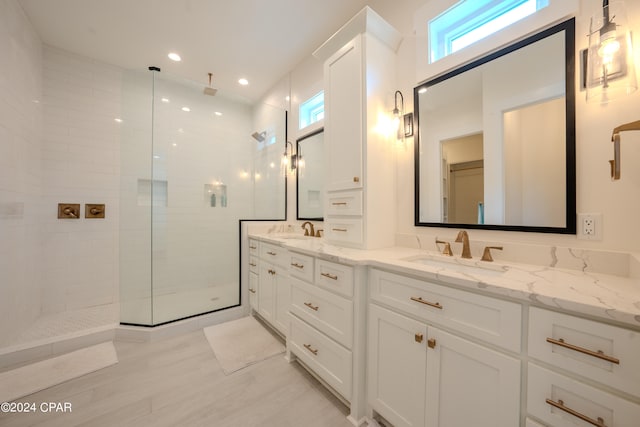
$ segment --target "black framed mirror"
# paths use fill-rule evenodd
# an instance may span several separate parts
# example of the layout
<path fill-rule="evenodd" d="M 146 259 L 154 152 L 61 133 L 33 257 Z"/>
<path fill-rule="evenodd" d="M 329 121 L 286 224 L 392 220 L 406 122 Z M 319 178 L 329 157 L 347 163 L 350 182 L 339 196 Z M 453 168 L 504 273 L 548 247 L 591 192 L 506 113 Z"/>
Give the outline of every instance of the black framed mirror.
<path fill-rule="evenodd" d="M 468 228 L 572 234 L 576 233 L 575 98 L 575 19 L 570 19 L 436 78 L 414 87 L 414 107 L 418 130 L 415 137 L 415 226 Z"/>
<path fill-rule="evenodd" d="M 324 195 L 324 146 L 323 142 L 324 132 L 324 127 L 313 132 L 303 136 L 296 141 L 297 164 L 296 171 L 297 200 L 296 209 L 298 220 L 308 220 L 323 221 Z"/>

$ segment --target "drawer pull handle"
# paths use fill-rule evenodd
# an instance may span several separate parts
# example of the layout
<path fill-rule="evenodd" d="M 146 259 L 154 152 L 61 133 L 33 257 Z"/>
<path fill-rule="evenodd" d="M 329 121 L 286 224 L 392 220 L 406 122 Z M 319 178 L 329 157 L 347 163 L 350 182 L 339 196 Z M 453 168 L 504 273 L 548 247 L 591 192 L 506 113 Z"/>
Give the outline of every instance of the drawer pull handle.
<path fill-rule="evenodd" d="M 358 183 L 360 180 L 360 178 L 358 177 L 354 177 L 353 180 L 353 182 Z"/>
<path fill-rule="evenodd" d="M 319 307 L 320 306 L 313 306 L 312 303 L 305 302 L 304 305 L 311 309 L 315 311 L 318 311 Z"/>
<path fill-rule="evenodd" d="M 436 346 L 436 340 L 432 338 L 427 340 L 427 346 L 432 349 L 434 349 Z"/>
<path fill-rule="evenodd" d="M 326 277 L 333 280 L 337 280 L 338 278 L 338 276 L 337 275 L 333 275 L 328 273 L 321 273 L 321 276 Z"/>
<path fill-rule="evenodd" d="M 336 206 L 347 205 L 347 202 L 332 202 L 332 205 Z"/>
<path fill-rule="evenodd" d="M 274 256 L 276 255 L 276 253 L 271 251 L 268 251 L 267 254 Z"/>
<path fill-rule="evenodd" d="M 250 246 L 250 249 L 257 249 L 257 246 Z"/>
<path fill-rule="evenodd" d="M 546 403 L 552 406 L 570 414 L 592 425 L 599 427 L 606 427 L 603 418 L 599 417 L 595 420 L 580 413 L 564 405 L 564 403 L 562 400 L 554 401 L 550 399 L 546 399 Z"/>
<path fill-rule="evenodd" d="M 620 360 L 614 357 L 606 355 L 601 351 L 594 351 L 586 349 L 581 347 L 566 343 L 563 339 L 556 340 L 552 338 L 547 338 L 546 341 L 550 343 L 579 352 L 585 354 L 616 364 L 620 365 Z"/>
<path fill-rule="evenodd" d="M 340 232 L 347 232 L 348 230 L 344 228 L 332 228 L 333 231 Z"/>
<path fill-rule="evenodd" d="M 250 266 L 255 267 L 258 265 L 255 263 L 249 263 Z"/>
<path fill-rule="evenodd" d="M 317 349 L 313 349 L 310 344 L 303 344 L 304 347 L 310 352 L 315 355 L 319 354 Z"/>
<path fill-rule="evenodd" d="M 439 309 L 443 309 L 443 306 L 438 302 L 433 303 L 422 299 L 421 297 L 411 297 L 410 299 L 413 301 L 423 304 Z"/>
<path fill-rule="evenodd" d="M 256 292 L 256 290 L 251 288 L 249 288 L 249 290 L 250 292 L 255 294 Z"/>
<path fill-rule="evenodd" d="M 305 268 L 303 267 L 305 266 L 297 263 L 291 263 L 291 266 L 301 269 Z"/>
<path fill-rule="evenodd" d="M 415 342 L 421 343 L 423 340 L 423 334 L 419 333 L 416 333 L 415 336 Z"/>
<path fill-rule="evenodd" d="M 271 269 L 269 269 L 268 272 L 269 274 L 274 275 L 276 274 L 276 271 Z"/>

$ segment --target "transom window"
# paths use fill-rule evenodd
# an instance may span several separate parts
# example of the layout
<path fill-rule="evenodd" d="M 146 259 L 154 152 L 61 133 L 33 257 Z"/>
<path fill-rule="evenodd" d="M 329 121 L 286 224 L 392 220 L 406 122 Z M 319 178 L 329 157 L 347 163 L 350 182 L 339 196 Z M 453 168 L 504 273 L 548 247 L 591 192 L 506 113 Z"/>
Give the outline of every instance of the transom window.
<path fill-rule="evenodd" d="M 535 13 L 539 10 L 549 5 L 549 0 L 463 0 L 428 22 L 429 46 L 429 62 L 433 63 L 482 39 L 501 30 L 506 27 Z"/>
<path fill-rule="evenodd" d="M 301 104 L 299 108 L 299 129 L 302 129 L 314 123 L 324 119 L 324 91 L 320 92 Z"/>

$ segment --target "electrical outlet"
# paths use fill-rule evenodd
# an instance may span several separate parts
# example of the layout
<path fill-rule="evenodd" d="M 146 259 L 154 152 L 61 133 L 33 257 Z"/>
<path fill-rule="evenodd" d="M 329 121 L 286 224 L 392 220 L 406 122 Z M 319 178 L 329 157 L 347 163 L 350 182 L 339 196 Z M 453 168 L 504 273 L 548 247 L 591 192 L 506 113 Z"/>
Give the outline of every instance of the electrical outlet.
<path fill-rule="evenodd" d="M 584 213 L 582 214 L 578 214 L 578 238 L 586 240 L 602 240 L 602 214 L 598 213 Z"/>

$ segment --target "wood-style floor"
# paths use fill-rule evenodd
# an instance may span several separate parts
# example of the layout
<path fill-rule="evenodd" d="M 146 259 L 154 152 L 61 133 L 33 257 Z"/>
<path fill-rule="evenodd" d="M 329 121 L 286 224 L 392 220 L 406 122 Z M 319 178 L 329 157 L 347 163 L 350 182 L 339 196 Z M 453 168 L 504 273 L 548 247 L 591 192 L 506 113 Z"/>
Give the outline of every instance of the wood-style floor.
<path fill-rule="evenodd" d="M 348 409 L 296 363 L 287 363 L 281 354 L 226 376 L 217 361 L 202 331 L 199 331 L 157 342 L 143 343 L 115 342 L 120 363 L 23 398 L 19 402 L 34 402 L 39 409 L 41 402 L 71 402 L 71 413 L 28 413 L 14 414 L 0 413 L 0 426 L 58 426 L 62 427 L 81 426 L 155 426 L 270 427 L 348 427 L 352 425 L 346 420 Z"/>

